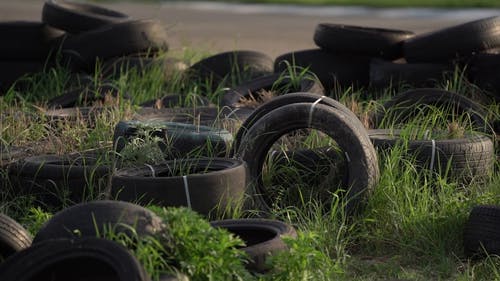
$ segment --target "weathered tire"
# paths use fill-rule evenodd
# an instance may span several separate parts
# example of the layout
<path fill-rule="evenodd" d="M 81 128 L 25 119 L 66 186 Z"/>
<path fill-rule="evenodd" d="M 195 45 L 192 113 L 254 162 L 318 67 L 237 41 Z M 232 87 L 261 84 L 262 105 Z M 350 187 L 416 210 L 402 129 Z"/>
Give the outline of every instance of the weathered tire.
<path fill-rule="evenodd" d="M 300 93 L 292 93 L 276 97 L 260 106 L 249 115 L 243 122 L 235 135 L 231 151 L 233 156 L 238 150 L 242 140 L 253 125 L 264 116 L 276 109 L 285 105 L 297 103 L 317 103 L 327 105 L 339 110 L 346 114 L 350 119 L 355 120 L 357 119 L 356 115 L 342 104 L 339 102 L 331 98 L 312 93 Z"/>
<path fill-rule="evenodd" d="M 403 57 L 402 46 L 403 41 L 415 36 L 413 32 L 409 31 L 390 29 L 369 27 L 356 26 L 339 24 L 325 23 L 321 23 L 316 26 L 314 37 L 314 41 L 317 46 L 330 52 L 338 54 L 353 54 L 384 58 L 389 60 Z"/>
<path fill-rule="evenodd" d="M 64 238 L 77 240 L 83 237 L 95 237 L 111 227 L 115 234 L 122 233 L 129 236 L 153 236 L 162 232 L 165 228 L 161 218 L 147 209 L 131 203 L 118 201 L 103 200 L 83 203 L 72 206 L 57 213 L 43 225 L 33 239 L 34 244 L 53 239 Z"/>
<path fill-rule="evenodd" d="M 224 210 L 236 207 L 241 203 L 247 187 L 247 168 L 245 163 L 241 160 L 225 158 L 203 158 L 199 159 L 178 159 L 147 167 L 135 168 L 127 168 L 119 170 L 112 177 L 112 196 L 120 200 L 143 203 L 147 204 L 151 203 L 163 206 L 187 206 L 206 216 L 216 209 Z"/>
<path fill-rule="evenodd" d="M 10 257 L 7 261 L 0 265 L 0 279 L 3 281 L 24 281 L 47 280 L 57 281 L 70 280 L 106 280 L 129 281 L 150 281 L 149 277 L 146 273 L 142 266 L 132 254 L 125 248 L 119 244 L 109 240 L 94 238 L 74 239 L 57 239 L 43 242 L 32 246 Z"/>
<path fill-rule="evenodd" d="M 277 108 L 256 121 L 254 125 L 250 127 L 242 139 L 236 151 L 236 156 L 247 162 L 251 179 L 253 183 L 249 189 L 249 194 L 255 200 L 254 204 L 266 211 L 268 211 L 273 202 L 274 198 L 268 198 L 261 176 L 263 164 L 267 154 L 274 142 L 287 133 L 298 129 L 309 128 L 319 130 L 334 139 L 346 156 L 347 161 L 348 183 L 343 194 L 346 200 L 346 211 L 351 214 L 358 210 L 363 204 L 369 191 L 376 186 L 379 175 L 377 156 L 366 131 L 359 120 L 349 118 L 350 116 L 343 112 L 328 105 L 308 103 L 294 103 Z"/>
<path fill-rule="evenodd" d="M 55 46 L 55 40 L 63 34 L 63 32 L 50 27 L 43 23 L 39 22 L 17 21 L 5 22 L 0 23 L 0 38 L 2 38 L 2 44 L 0 44 L 0 60 L 5 61 L 37 61 L 41 64 L 47 60 L 49 54 Z"/>
<path fill-rule="evenodd" d="M 500 255 L 500 207 L 495 205 L 482 205 L 478 206 L 475 206 L 471 211 L 464 228 L 463 238 L 464 252 L 467 257 L 472 258 L 485 256 L 486 254 L 493 255 Z"/>
<path fill-rule="evenodd" d="M 368 85 L 369 79 L 369 67 L 370 57 L 353 55 L 340 55 L 319 49 L 312 49 L 308 50 L 304 50 L 287 53 L 277 57 L 274 64 L 274 72 L 281 73 L 287 69 L 286 60 L 291 66 L 308 67 L 311 72 L 315 73 L 327 91 L 331 90 L 337 85 L 345 87 L 353 85 L 361 87 Z"/>
<path fill-rule="evenodd" d="M 230 219 L 228 220 L 220 220 L 210 222 L 213 227 L 225 229 L 234 235 L 239 237 L 245 242 L 246 246 L 240 249 L 248 254 L 250 261 L 246 266 L 249 270 L 256 272 L 263 273 L 271 269 L 265 262 L 268 257 L 280 252 L 287 251 L 288 247 L 280 236 L 285 236 L 293 238 L 297 236 L 295 229 L 290 225 L 278 220 L 258 219 Z"/>
<path fill-rule="evenodd" d="M 0 264 L 11 255 L 24 249 L 30 247 L 32 240 L 31 236 L 27 230 L 17 222 L 8 216 L 0 212 Z"/>
<path fill-rule="evenodd" d="M 141 53 L 148 53 L 153 54 L 161 50 L 168 51 L 168 45 L 166 32 L 160 22 L 151 20 L 131 20 L 107 25 L 75 35 L 68 35 L 63 42 L 62 47 L 62 53 L 66 60 L 76 68 L 80 67 L 92 71 L 95 60 L 105 60 L 109 58 Z"/>
<path fill-rule="evenodd" d="M 19 195 L 28 195 L 34 198 L 34 203 L 43 207 L 54 208 L 66 204 L 70 204 L 83 201 L 88 197 L 100 193 L 99 186 L 102 185 L 108 175 L 110 168 L 107 166 L 99 164 L 99 155 L 83 154 L 75 154 L 73 155 L 46 155 L 32 156 L 24 159 L 11 166 L 9 173 L 12 180 L 11 181 L 16 188 L 13 192 Z"/>
<path fill-rule="evenodd" d="M 487 133 L 492 133 L 492 128 L 486 119 L 487 113 L 482 106 L 462 95 L 452 92 L 439 89 L 427 88 L 421 88 L 419 89 L 409 90 L 394 97 L 383 105 L 383 109 L 376 111 L 371 117 L 371 121 L 377 129 L 389 112 L 393 113 L 398 122 L 404 123 L 408 120 L 420 105 L 424 106 L 428 105 L 439 106 L 453 106 L 456 114 L 460 115 L 466 113 L 470 115 L 471 121 L 475 129 Z"/>
<path fill-rule="evenodd" d="M 27 81 L 22 81 L 25 79 L 20 79 L 28 75 L 38 73 L 44 71 L 44 66 L 43 62 L 39 61 L 4 61 L 0 60 L 0 96 L 4 94 L 12 87 L 16 89 L 21 90 L 25 89 L 31 83 Z"/>
<path fill-rule="evenodd" d="M 47 24 L 70 33 L 75 34 L 99 28 L 106 25 L 123 21 L 129 19 L 129 16 L 120 12 L 112 10 L 88 3 L 80 3 L 61 0 L 47 0 L 44 4 L 42 12 L 42 21 Z"/>
<path fill-rule="evenodd" d="M 136 136 L 141 129 L 147 130 L 152 136 L 161 138 L 164 141 L 159 143 L 161 150 L 165 152 L 167 157 L 173 158 L 182 158 L 194 153 L 199 156 L 222 156 L 226 154 L 229 146 L 233 139 L 233 135 L 224 129 L 220 129 L 207 126 L 173 122 L 165 122 L 161 120 L 150 120 L 146 121 L 131 120 L 129 121 L 120 121 L 115 127 L 113 141 L 116 145 L 116 149 L 118 152 L 122 150 L 129 139 Z"/>
<path fill-rule="evenodd" d="M 493 171 L 494 163 L 496 158 L 493 143 L 491 139 L 483 135 L 468 135 L 464 137 L 455 139 L 427 140 L 414 140 L 408 141 L 407 148 L 407 153 L 415 157 L 416 163 L 419 167 L 424 168 L 433 167 L 433 170 L 443 175 L 448 171 L 447 175 L 454 178 L 459 178 L 468 181 L 472 179 L 479 180 L 483 180 L 489 178 Z M 380 129 L 378 130 L 369 130 L 368 133 L 375 147 L 384 150 L 391 149 L 398 143 L 402 142 L 401 135 L 399 130 L 393 130 Z M 430 162 L 434 160 L 434 163 Z M 448 164 L 450 165 L 448 170 Z"/>
<path fill-rule="evenodd" d="M 272 91 L 279 95 L 286 94 L 290 92 L 308 92 L 318 94 L 324 94 L 324 89 L 320 82 L 312 77 L 303 77 L 296 89 L 292 81 L 288 76 L 277 73 L 263 76 L 247 82 L 225 92 L 220 105 L 224 106 L 236 107 L 242 98 L 250 98 L 257 99 L 257 93 L 263 90 L 268 91 Z"/>
<path fill-rule="evenodd" d="M 433 87 L 444 78 L 445 73 L 452 71 L 452 68 L 448 65 L 444 64 L 424 63 L 396 63 L 377 59 L 373 59 L 370 64 L 370 85 L 378 88 L 385 87 L 393 87 L 401 84 L 410 85 L 414 87 Z"/>
<path fill-rule="evenodd" d="M 491 93 L 493 97 L 496 101 L 500 101 L 500 80 L 496 78 L 500 72 L 500 54 L 496 53 L 479 53 L 471 57 L 468 63 L 468 76 L 469 80 L 481 88 L 481 89 Z"/>
<path fill-rule="evenodd" d="M 405 41 L 403 47 L 405 60 L 411 63 L 416 62 L 424 62 L 433 63 L 448 62 L 457 58 L 470 56 L 477 52 L 500 47 L 500 29 L 497 27 L 500 26 L 500 17 L 496 16 L 477 20 L 415 36 Z"/>
<path fill-rule="evenodd" d="M 243 82 L 262 76 L 270 74 L 273 72 L 273 62 L 271 58 L 265 54 L 254 51 L 237 50 L 235 51 L 224 52 L 201 60 L 194 64 L 186 70 L 193 78 L 203 82 L 207 81 L 212 81 L 212 90 L 217 88 L 223 82 L 227 83 L 234 79 L 237 81 L 241 78 Z M 242 75 L 242 77 L 237 76 Z"/>

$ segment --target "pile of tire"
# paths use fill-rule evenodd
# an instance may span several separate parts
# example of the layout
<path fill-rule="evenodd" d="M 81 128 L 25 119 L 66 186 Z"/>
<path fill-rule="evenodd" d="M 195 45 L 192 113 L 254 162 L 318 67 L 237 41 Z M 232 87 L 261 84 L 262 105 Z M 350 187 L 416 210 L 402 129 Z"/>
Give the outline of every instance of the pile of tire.
<path fill-rule="evenodd" d="M 248 165 L 251 184 L 247 191 L 249 196 L 248 206 L 253 209 L 269 212 L 276 199 L 272 197 L 263 182 L 262 177 L 262 170 L 266 156 L 274 143 L 282 136 L 296 130 L 309 128 L 317 130 L 326 134 L 336 142 L 344 154 L 347 161 L 346 166 L 346 181 L 342 186 L 345 190 L 342 194 L 346 202 L 345 206 L 347 212 L 352 214 L 361 208 L 370 190 L 374 188 L 379 178 L 379 170 L 376 152 L 363 125 L 355 115 L 342 104 L 330 98 L 310 93 L 289 93 L 289 94 L 277 97 L 257 108 L 244 122 L 237 133 L 233 142 L 232 155 L 237 158 L 244 160 Z M 332 187 L 331 192 L 336 192 L 339 187 Z"/>
<path fill-rule="evenodd" d="M 0 264 L 0 280 L 25 281 L 40 280 L 114 280 L 147 281 L 151 280 L 149 276 L 131 251 L 119 243 L 104 238 L 107 232 L 138 238 L 146 236 L 152 236 L 165 231 L 165 227 L 160 217 L 145 208 L 130 203 L 115 201 L 94 201 L 69 207 L 57 213 L 41 227 L 31 242 L 29 233 L 13 220 L 4 215 L 0 215 L 0 234 L 1 254 L 5 259 Z M 178 280 L 172 276 L 165 276 L 165 280 Z"/>
<path fill-rule="evenodd" d="M 336 84 L 344 87 L 354 86 L 363 87 L 387 87 L 403 83 L 418 87 L 427 87 L 434 86 L 446 73 L 454 71 L 456 67 L 466 70 L 465 75 L 472 82 L 485 89 L 498 93 L 500 85 L 494 75 L 499 68 L 498 50 L 500 43 L 498 27 L 500 23 L 500 17 L 490 17 L 445 28 L 423 34 L 416 35 L 411 31 L 358 26 L 330 23 L 322 23 L 318 24 L 314 33 L 314 41 L 319 49 L 300 50 L 278 56 L 275 60 L 275 72 L 280 72 L 284 70 L 290 65 L 306 68 L 315 73 L 327 90 L 333 89 Z"/>
<path fill-rule="evenodd" d="M 61 62 L 74 71 L 92 73 L 97 61 L 103 62 L 110 75 L 122 70 L 116 65 L 117 60 L 120 66 L 126 66 L 130 60 L 130 65 L 139 62 L 146 64 L 153 62 L 155 55 L 159 52 L 168 50 L 168 45 L 166 32 L 160 22 L 152 20 L 134 19 L 123 13 L 91 4 L 65 1 L 47 0 L 43 6 L 41 22 L 5 22 L 0 24 L 0 33 L 4 39 L 1 49 L 0 62 L 1 79 L 0 86 L 3 91 L 7 90 L 15 80 L 28 73 L 37 72 Z"/>

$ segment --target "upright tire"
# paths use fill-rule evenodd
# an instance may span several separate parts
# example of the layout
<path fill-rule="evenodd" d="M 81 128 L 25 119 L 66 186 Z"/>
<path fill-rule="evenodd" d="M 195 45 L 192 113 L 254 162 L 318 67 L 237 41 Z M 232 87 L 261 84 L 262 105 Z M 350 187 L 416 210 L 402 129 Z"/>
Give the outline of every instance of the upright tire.
<path fill-rule="evenodd" d="M 463 234 L 464 252 L 467 257 L 472 258 L 485 256 L 486 254 L 493 255 L 500 255 L 500 207 L 495 205 L 481 205 L 473 207 L 471 211 L 468 219 L 465 225 Z"/>
<path fill-rule="evenodd" d="M 4 260 L 10 256 L 26 248 L 30 247 L 32 240 L 30 233 L 22 226 L 17 222 L 5 214 L 0 213 L 0 266 Z"/>

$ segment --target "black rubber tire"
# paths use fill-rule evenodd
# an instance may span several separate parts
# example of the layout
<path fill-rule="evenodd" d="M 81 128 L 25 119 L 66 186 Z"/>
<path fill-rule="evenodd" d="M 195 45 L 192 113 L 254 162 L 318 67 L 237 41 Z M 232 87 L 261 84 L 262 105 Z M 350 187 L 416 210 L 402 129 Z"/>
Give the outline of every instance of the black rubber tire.
<path fill-rule="evenodd" d="M 15 253 L 24 249 L 31 246 L 32 239 L 30 233 L 22 226 L 17 222 L 5 214 L 0 213 L 0 264 L 2 264 L 2 261 Z"/>
<path fill-rule="evenodd" d="M 167 122 L 160 120 L 149 119 L 148 121 L 128 120 L 130 121 L 120 121 L 115 127 L 113 142 L 115 144 L 117 152 L 120 152 L 125 146 L 129 139 L 135 137 L 140 129 L 144 129 L 150 132 L 151 136 L 158 137 L 164 141 L 159 143 L 160 149 L 166 153 L 166 157 L 173 158 L 184 158 L 193 153 L 199 156 L 206 156 L 211 157 L 216 156 L 220 157 L 226 155 L 228 148 L 233 140 L 232 134 L 226 130 L 207 126 L 173 122 Z"/>
<path fill-rule="evenodd" d="M 191 124 L 199 124 L 205 126 L 210 126 L 216 128 L 220 128 L 229 129 L 233 127 L 237 130 L 242 122 L 254 111 L 254 109 L 242 107 L 238 108 L 224 107 L 220 108 L 207 106 L 194 107 L 192 106 L 187 108 L 164 108 L 160 109 L 144 107 L 138 110 L 138 113 L 131 118 L 135 120 L 145 121 L 150 120 L 160 120 L 164 122 L 177 122 Z"/>
<path fill-rule="evenodd" d="M 83 202 L 89 195 L 99 193 L 100 182 L 104 182 L 110 172 L 109 166 L 102 165 L 98 164 L 100 156 L 88 154 L 76 154 L 74 155 L 41 155 L 28 157 L 11 166 L 9 173 L 17 193 L 27 195 L 34 197 L 34 203 L 43 207 L 56 208 L 67 203 Z"/>
<path fill-rule="evenodd" d="M 363 55 L 382 58 L 391 60 L 403 57 L 402 47 L 403 41 L 408 39 L 414 36 L 414 32 L 401 30 L 358 26 L 340 24 L 326 23 L 321 23 L 316 26 L 314 37 L 314 41 L 317 46 L 330 52 L 338 54 L 352 54 Z"/>
<path fill-rule="evenodd" d="M 223 81 L 226 84 L 232 80 L 232 74 L 239 73 L 243 73 L 243 82 L 262 76 L 273 73 L 273 60 L 265 54 L 260 52 L 243 50 L 237 50 L 220 53 L 201 60 L 192 65 L 186 70 L 193 79 L 202 81 L 203 82 L 212 80 L 212 90 L 216 89 Z M 229 79 L 229 81 L 224 81 L 225 79 Z"/>
<path fill-rule="evenodd" d="M 42 63 L 46 61 L 53 47 L 55 47 L 54 40 L 64 34 L 63 32 L 50 27 L 41 22 L 17 21 L 13 21 L 11 22 L 4 22 L 0 23 L 0 38 L 2 38 L 2 44 L 0 44 L 0 60 L 5 61 L 28 61 L 33 60 Z"/>
<path fill-rule="evenodd" d="M 468 57 L 478 52 L 486 50 L 500 47 L 500 29 L 497 27 L 500 26 L 500 17 L 496 16 L 477 20 L 423 34 L 417 35 L 412 38 L 405 41 L 403 45 L 404 55 L 407 62 L 423 62 L 434 63 L 447 62 L 462 57 Z"/>
<path fill-rule="evenodd" d="M 292 93 L 276 97 L 260 106 L 249 115 L 243 122 L 235 135 L 231 151 L 233 157 L 238 150 L 241 142 L 251 127 L 259 120 L 267 114 L 278 108 L 288 104 L 301 103 L 313 103 L 318 102 L 321 104 L 327 105 L 339 110 L 346 114 L 351 120 L 356 120 L 357 118 L 355 114 L 339 102 L 331 98 L 311 93 L 302 93 Z"/>
<path fill-rule="evenodd" d="M 467 258 L 474 258 L 483 257 L 486 255 L 485 251 L 490 255 L 500 255 L 500 206 L 492 205 L 480 205 L 474 207 L 471 211 L 468 219 L 465 225 L 463 234 L 464 252 Z"/>
<path fill-rule="evenodd" d="M 286 61 L 293 66 L 308 67 L 311 72 L 315 73 L 327 91 L 334 89 L 335 85 L 339 85 L 343 87 L 347 87 L 352 85 L 360 87 L 367 86 L 369 82 L 369 69 L 370 57 L 365 56 L 347 55 L 342 55 L 334 54 L 324 50 L 318 49 L 308 49 L 284 54 L 277 57 L 274 64 L 274 72 L 281 73 L 287 69 Z"/>
<path fill-rule="evenodd" d="M 493 142 L 489 137 L 482 135 L 468 135 L 462 138 L 434 140 L 435 149 L 434 154 L 435 163 L 433 165 L 435 171 L 442 174 L 447 170 L 448 162 L 450 162 L 449 172 L 448 176 L 462 179 L 468 181 L 472 179 L 479 180 L 483 180 L 489 178 L 492 174 L 496 157 Z M 432 140 L 412 140 L 408 142 L 407 153 L 415 157 L 416 163 L 422 168 L 430 168 L 433 151 L 433 145 Z M 402 142 L 399 130 L 377 129 L 379 130 L 369 130 L 368 133 L 376 149 L 386 150 L 391 149 L 398 143 Z"/>
<path fill-rule="evenodd" d="M 168 51 L 167 34 L 160 22 L 151 20 L 131 20 L 123 22 L 105 25 L 105 26 L 75 35 L 68 35 L 62 43 L 62 52 L 65 59 L 67 61 L 76 68 L 80 67 L 92 71 L 94 70 L 93 66 L 96 60 L 105 60 L 109 58 L 141 53 L 146 53 L 153 54 L 159 51 Z"/>
<path fill-rule="evenodd" d="M 383 109 L 377 110 L 371 117 L 371 121 L 375 129 L 378 128 L 386 116 L 389 109 L 398 117 L 399 122 L 404 122 L 411 117 L 418 105 L 427 105 L 440 106 L 447 105 L 454 106 L 457 113 L 462 114 L 468 113 L 476 130 L 488 133 L 492 133 L 492 128 L 486 119 L 487 113 L 483 107 L 470 99 L 462 95 L 444 90 L 431 88 L 422 88 L 418 89 L 410 90 L 395 96 L 383 105 Z"/>
<path fill-rule="evenodd" d="M 370 85 L 377 88 L 394 87 L 402 84 L 417 87 L 433 87 L 443 80 L 445 73 L 452 71 L 452 67 L 445 64 L 421 63 L 396 63 L 377 59 L 373 59 L 370 64 Z"/>
<path fill-rule="evenodd" d="M 238 106 L 239 101 L 243 98 L 251 98 L 257 99 L 257 93 L 263 90 L 268 91 L 275 91 L 277 95 L 287 94 L 290 92 L 307 92 L 324 95 L 324 88 L 319 81 L 312 77 L 306 77 L 300 80 L 299 88 L 294 88 L 291 79 L 278 73 L 268 75 L 263 76 L 247 82 L 225 92 L 222 99 L 221 104 L 223 106 L 228 106 L 233 107 Z"/>
<path fill-rule="evenodd" d="M 42 21 L 49 25 L 68 32 L 72 34 L 76 34 L 87 31 L 99 28 L 109 24 L 121 22 L 129 19 L 129 16 L 120 12 L 112 10 L 99 6 L 87 3 L 82 3 L 60 0 L 47 0 L 43 6 L 42 15 Z"/>
<path fill-rule="evenodd" d="M 164 108 L 184 107 L 188 107 L 188 105 L 197 107 L 200 106 L 204 107 L 209 106 L 213 106 L 213 104 L 205 97 L 197 95 L 193 96 L 174 94 L 169 94 L 157 99 L 147 101 L 140 104 L 141 107 L 153 107 L 157 109 Z"/>
<path fill-rule="evenodd" d="M 0 265 L 0 279 L 3 281 L 27 281 L 50 280 L 54 281 L 73 280 L 91 280 L 142 281 L 149 281 L 151 280 L 141 265 L 137 260 L 128 250 L 118 243 L 109 240 L 94 238 L 87 238 L 74 240 L 66 239 L 57 239 L 43 242 L 32 246 L 12 256 L 4 263 Z"/>
<path fill-rule="evenodd" d="M 263 164 L 268 152 L 275 141 L 287 133 L 298 129 L 309 128 L 318 130 L 326 134 L 336 141 L 341 150 L 347 155 L 348 188 L 343 195 L 347 201 L 345 210 L 349 214 L 353 214 L 361 208 L 369 191 L 376 186 L 379 176 L 379 170 L 376 152 L 370 140 L 366 131 L 358 119 L 353 119 L 347 114 L 340 110 L 328 105 L 308 103 L 294 103 L 277 108 L 256 121 L 248 130 L 242 139 L 236 151 L 236 156 L 247 162 L 249 168 L 250 178 L 253 181 L 248 193 L 254 200 L 254 204 L 265 211 L 269 211 L 273 198 L 268 198 L 261 176 Z"/>
<path fill-rule="evenodd" d="M 235 207 L 242 202 L 247 186 L 247 168 L 245 163 L 241 160 L 226 158 L 202 158 L 198 159 L 178 159 L 147 167 L 121 169 L 114 173 L 112 180 L 112 196 L 120 200 L 136 202 L 147 204 L 151 203 L 163 206 L 187 206 L 201 214 L 208 215 L 217 208 L 224 210 Z M 154 169 L 156 176 L 151 176 Z M 180 168 L 186 170 L 176 171 Z"/>
<path fill-rule="evenodd" d="M 213 227 L 226 229 L 227 231 L 240 238 L 245 242 L 246 246 L 240 249 L 249 255 L 250 261 L 246 266 L 248 270 L 260 273 L 265 273 L 271 269 L 266 263 L 267 258 L 280 252 L 287 251 L 288 247 L 282 239 L 281 236 L 296 238 L 297 234 L 293 226 L 278 220 L 260 219 L 229 219 L 210 222 Z"/>
<path fill-rule="evenodd" d="M 481 89 L 491 93 L 493 97 L 496 101 L 500 101 L 500 80 L 496 78 L 498 78 L 498 73 L 500 73 L 500 54 L 496 53 L 482 53 L 473 55 L 468 62 L 468 79 L 481 88 Z"/>
<path fill-rule="evenodd" d="M 34 244 L 48 240 L 61 238 L 78 239 L 81 237 L 95 237 L 100 233 L 102 234 L 106 228 L 113 227 L 114 233 L 123 233 L 129 236 L 135 237 L 135 232 L 138 237 L 154 236 L 166 230 L 161 218 L 151 211 L 138 205 L 126 202 L 106 200 L 100 201 L 94 201 L 78 204 L 65 209 L 57 213 L 43 225 L 33 239 Z"/>

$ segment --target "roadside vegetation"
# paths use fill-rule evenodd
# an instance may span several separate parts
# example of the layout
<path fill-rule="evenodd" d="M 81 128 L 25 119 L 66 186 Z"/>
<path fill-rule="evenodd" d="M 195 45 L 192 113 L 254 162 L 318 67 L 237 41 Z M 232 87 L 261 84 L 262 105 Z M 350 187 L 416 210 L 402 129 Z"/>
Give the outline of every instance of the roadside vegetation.
<path fill-rule="evenodd" d="M 210 227 L 206 219 L 187 209 L 178 209 L 149 206 L 170 224 L 171 236 L 144 241 L 128 240 L 124 237 L 114 237 L 112 232 L 104 235 L 125 245 L 134 242 L 135 254 L 155 280 L 164 272 L 181 272 L 196 280 L 420 280 L 500 280 L 500 257 L 490 256 L 482 260 L 469 260 L 464 257 L 462 243 L 463 226 L 472 207 L 479 204 L 500 204 L 500 176 L 497 163 L 493 174 L 486 180 L 461 183 L 440 173 L 416 169 L 415 160 L 404 154 L 404 143 L 389 151 L 379 151 L 380 182 L 370 193 L 365 208 L 352 218 L 343 212 L 346 202 L 335 193 L 330 192 L 324 197 L 306 196 L 310 185 L 295 165 L 273 169 L 272 160 L 267 166 L 271 185 L 273 175 L 279 178 L 278 185 L 296 187 L 297 194 L 284 203 L 273 206 L 272 217 L 291 223 L 298 231 L 298 239 L 285 238 L 291 250 L 273 257 L 269 263 L 275 268 L 266 275 L 252 275 L 243 267 L 245 260 L 243 252 L 233 249 L 243 242 L 224 231 L 217 231 Z M 56 121 L 47 116 L 47 100 L 62 93 L 70 84 L 79 82 L 63 66 L 24 78 L 25 90 L 16 90 L 13 86 L 0 100 L 0 143 L 5 150 L 1 151 L 3 162 L 9 146 L 24 147 L 27 154 L 56 153 L 60 154 L 99 148 L 111 151 L 114 127 L 120 120 L 129 118 L 139 109 L 138 104 L 171 92 L 188 96 L 203 95 L 217 105 L 223 92 L 222 86 L 211 92 L 210 81 L 193 82 L 180 73 L 173 73 L 166 79 L 161 69 L 153 67 L 142 73 L 135 70 L 123 71 L 119 78 L 110 81 L 122 95 L 103 101 L 104 110 L 96 115 L 91 127 L 84 119 Z M 452 122 L 446 118 L 447 108 L 432 108 L 428 114 L 398 127 L 413 134 L 402 134 L 408 139 L 422 138 L 430 129 L 436 138 L 460 137 L 467 133 L 476 134 L 466 116 L 461 116 Z M 10 185 L 6 171 L 0 169 L 2 184 L 0 195 L 0 210 L 10 215 L 34 233 L 57 209 L 46 210 L 33 206 L 30 198 L 16 196 Z M 394 95 L 408 89 L 407 84 L 382 90 L 343 88 L 336 88 L 329 96 L 336 97 L 366 123 L 370 112 Z M 121 157 L 148 164 L 158 161 L 159 152 L 156 139 L 133 142 L 119 155 L 109 152 L 111 160 Z M 320 133 L 313 133 L 294 142 L 299 136 L 282 139 L 276 149 L 316 148 L 331 144 Z M 454 73 L 441 80 L 440 87 L 467 95 L 481 91 Z M 172 55 L 189 64 L 208 54 L 191 50 Z M 484 105 L 488 110 L 490 120 L 499 117 L 500 105 L 490 101 Z M 225 217 L 248 217 L 254 214 L 240 210 L 231 210 Z M 89 195 L 88 200 L 103 198 L 103 193 Z M 93 77 L 97 84 L 100 80 L 99 67 Z M 395 129 L 394 121 L 387 119 L 385 125 Z M 342 174 L 342 165 L 333 173 Z M 123 93 L 132 97 L 125 100 Z"/>

